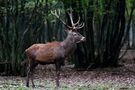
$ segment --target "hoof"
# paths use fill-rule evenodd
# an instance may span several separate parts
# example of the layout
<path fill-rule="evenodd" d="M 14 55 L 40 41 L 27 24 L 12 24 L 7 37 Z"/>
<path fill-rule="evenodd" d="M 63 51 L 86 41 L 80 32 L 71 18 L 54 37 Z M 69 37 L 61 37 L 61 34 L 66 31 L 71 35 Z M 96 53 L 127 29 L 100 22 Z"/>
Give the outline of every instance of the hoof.
<path fill-rule="evenodd" d="M 27 87 L 29 87 L 28 83 L 26 86 Z"/>

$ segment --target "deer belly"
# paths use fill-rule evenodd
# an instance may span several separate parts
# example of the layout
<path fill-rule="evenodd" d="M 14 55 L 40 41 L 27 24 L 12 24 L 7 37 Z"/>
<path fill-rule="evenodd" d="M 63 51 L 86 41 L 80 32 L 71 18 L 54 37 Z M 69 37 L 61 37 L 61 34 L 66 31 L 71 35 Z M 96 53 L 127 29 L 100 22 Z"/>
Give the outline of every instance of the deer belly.
<path fill-rule="evenodd" d="M 38 55 L 36 58 L 36 60 L 40 62 L 44 62 L 49 63 L 50 62 L 54 62 L 55 58 L 56 57 L 52 54 L 49 54 L 49 53 L 45 55 Z"/>
<path fill-rule="evenodd" d="M 43 65 L 50 64 L 54 64 L 54 62 L 47 62 L 37 61 L 37 63 Z"/>

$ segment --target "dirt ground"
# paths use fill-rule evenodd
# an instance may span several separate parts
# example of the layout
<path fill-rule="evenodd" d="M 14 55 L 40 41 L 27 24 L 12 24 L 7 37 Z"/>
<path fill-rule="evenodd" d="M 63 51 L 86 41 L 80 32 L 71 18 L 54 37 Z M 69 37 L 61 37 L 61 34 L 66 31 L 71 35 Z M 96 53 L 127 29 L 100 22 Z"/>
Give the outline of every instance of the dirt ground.
<path fill-rule="evenodd" d="M 101 68 L 91 70 L 89 71 L 77 71 L 71 68 L 73 67 L 69 65 L 62 67 L 63 72 L 61 72 L 60 81 L 60 85 L 62 86 L 58 89 L 61 90 L 135 90 L 135 64 L 134 55 L 130 55 L 132 54 L 130 52 L 126 54 L 127 56 L 123 58 L 122 63 L 127 63 L 123 65 L 123 66 L 115 68 L 109 68 L 99 69 Z M 38 66 L 35 71 L 34 78 L 34 82 L 36 86 L 36 88 L 32 88 L 30 85 L 30 88 L 26 88 L 25 85 L 25 81 L 26 77 L 12 76 L 6 77 L 8 76 L 0 76 L 0 90 L 56 90 L 55 83 L 55 71 L 53 66 L 51 65 L 47 65 L 49 66 Z M 129 57 L 128 55 L 129 53 Z"/>

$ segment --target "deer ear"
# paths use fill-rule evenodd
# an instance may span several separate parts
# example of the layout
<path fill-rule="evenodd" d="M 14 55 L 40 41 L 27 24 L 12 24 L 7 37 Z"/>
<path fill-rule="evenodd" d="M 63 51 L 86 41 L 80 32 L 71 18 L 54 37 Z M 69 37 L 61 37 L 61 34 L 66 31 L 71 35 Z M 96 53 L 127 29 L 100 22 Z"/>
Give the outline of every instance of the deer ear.
<path fill-rule="evenodd" d="M 72 30 L 68 30 L 67 33 L 70 34 L 74 32 Z"/>
<path fill-rule="evenodd" d="M 68 32 L 72 32 L 72 30 L 65 29 L 67 30 L 65 30 L 68 34 Z"/>
<path fill-rule="evenodd" d="M 68 35 L 69 32 L 70 31 L 66 29 L 65 31 Z"/>
<path fill-rule="evenodd" d="M 68 32 L 70 30 L 65 29 L 65 32 Z"/>

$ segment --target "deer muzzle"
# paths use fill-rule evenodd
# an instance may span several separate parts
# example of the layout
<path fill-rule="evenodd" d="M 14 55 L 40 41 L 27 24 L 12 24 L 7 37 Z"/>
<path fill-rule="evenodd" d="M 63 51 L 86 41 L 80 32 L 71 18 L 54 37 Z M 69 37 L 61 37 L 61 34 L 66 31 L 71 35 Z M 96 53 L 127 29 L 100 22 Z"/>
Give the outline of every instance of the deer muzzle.
<path fill-rule="evenodd" d="M 87 38 L 83 37 L 81 39 L 82 42 L 86 41 L 86 39 Z"/>

